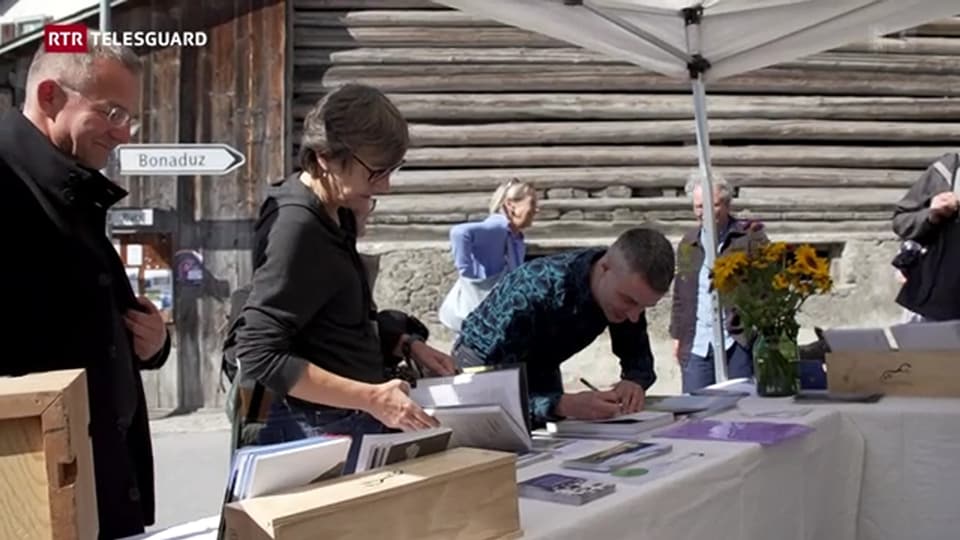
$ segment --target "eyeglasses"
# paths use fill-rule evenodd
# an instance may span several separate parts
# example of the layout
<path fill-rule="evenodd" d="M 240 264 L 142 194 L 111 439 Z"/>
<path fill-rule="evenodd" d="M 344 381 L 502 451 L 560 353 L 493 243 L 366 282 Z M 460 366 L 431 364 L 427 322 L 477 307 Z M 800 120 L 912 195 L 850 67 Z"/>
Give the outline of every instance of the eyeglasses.
<path fill-rule="evenodd" d="M 380 181 L 390 176 L 395 173 L 405 164 L 406 160 L 402 159 L 393 166 L 381 169 L 375 169 L 371 167 L 366 163 L 354 152 L 350 150 L 352 157 L 366 169 L 369 174 L 368 182 L 372 184 Z M 375 207 L 375 199 L 373 203 Z"/>
<path fill-rule="evenodd" d="M 141 125 L 140 121 L 134 117 L 128 110 L 121 106 L 112 103 L 104 104 L 100 104 L 94 101 L 77 89 L 69 85 L 59 82 L 61 87 L 81 97 L 91 103 L 93 109 L 102 114 L 113 127 L 121 127 L 128 126 L 132 134 L 136 133 L 139 129 Z"/>

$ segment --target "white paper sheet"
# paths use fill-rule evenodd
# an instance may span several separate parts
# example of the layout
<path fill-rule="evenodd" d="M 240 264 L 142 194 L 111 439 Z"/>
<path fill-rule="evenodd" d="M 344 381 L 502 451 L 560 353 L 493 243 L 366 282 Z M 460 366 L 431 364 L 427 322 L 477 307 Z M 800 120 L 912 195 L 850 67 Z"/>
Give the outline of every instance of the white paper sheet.
<path fill-rule="evenodd" d="M 532 441 L 530 435 L 526 430 L 525 424 L 519 424 L 498 404 L 485 405 L 425 408 L 425 412 L 437 418 L 443 426 L 451 428 L 453 432 L 451 447 L 470 447 L 509 452 L 525 452 L 532 449 Z"/>
<path fill-rule="evenodd" d="M 142 245 L 136 244 L 130 244 L 126 246 L 126 264 L 130 266 L 139 266 L 143 265 L 143 250 Z"/>

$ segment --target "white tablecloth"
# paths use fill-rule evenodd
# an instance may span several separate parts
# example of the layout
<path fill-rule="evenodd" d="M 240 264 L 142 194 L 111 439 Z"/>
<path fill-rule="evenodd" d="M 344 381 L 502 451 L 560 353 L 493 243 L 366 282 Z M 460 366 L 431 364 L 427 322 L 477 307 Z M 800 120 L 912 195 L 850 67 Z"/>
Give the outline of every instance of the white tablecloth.
<path fill-rule="evenodd" d="M 853 423 L 864 438 L 866 451 L 859 514 L 858 540 L 960 540 L 960 399 L 938 399 L 886 397 L 876 404 L 830 405 Z"/>
<path fill-rule="evenodd" d="M 812 409 L 804 416 L 788 418 L 758 418 L 752 415 L 777 410 L 796 410 L 794 405 L 778 400 L 744 400 L 739 411 L 731 411 L 722 417 L 805 423 L 816 429 L 805 437 L 763 449 L 757 444 L 669 440 L 675 449 L 671 453 L 644 464 L 648 468 L 695 452 L 704 454 L 641 478 L 618 479 L 618 492 L 580 507 L 565 506 L 521 498 L 520 507 L 524 538 L 545 539 L 573 538 L 608 539 L 662 538 L 671 540 L 717 538 L 736 540 L 799 539 L 854 540 L 863 456 L 863 439 L 847 418 L 829 409 Z M 153 540 L 215 539 L 217 519 L 210 518 L 137 538 Z M 556 460 L 519 469 L 518 480 L 560 468 Z"/>
<path fill-rule="evenodd" d="M 708 456 L 698 463 L 688 462 L 638 487 L 622 483 L 615 494 L 580 507 L 559 507 L 555 504 L 522 499 L 520 505 L 525 538 L 581 538 L 610 539 L 661 538 L 674 540 L 718 538 L 747 540 L 756 539 L 820 539 L 841 540 L 854 538 L 864 441 L 843 416 L 828 410 L 813 410 L 807 416 L 791 418 L 752 418 L 733 411 L 717 418 L 806 423 L 817 430 L 802 438 L 765 448 L 755 444 L 659 439 L 675 445 L 673 453 L 649 462 L 667 461 L 691 451 L 701 451 Z M 557 468 L 555 463 L 544 463 L 519 470 L 520 480 Z M 768 408 L 775 403 L 764 401 L 760 408 Z"/>

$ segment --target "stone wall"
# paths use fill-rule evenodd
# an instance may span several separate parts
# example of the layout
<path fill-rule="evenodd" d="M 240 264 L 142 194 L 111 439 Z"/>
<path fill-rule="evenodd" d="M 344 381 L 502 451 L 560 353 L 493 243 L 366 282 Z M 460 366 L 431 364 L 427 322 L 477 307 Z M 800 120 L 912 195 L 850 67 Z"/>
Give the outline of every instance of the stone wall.
<path fill-rule="evenodd" d="M 897 286 L 890 262 L 899 244 L 892 240 L 852 240 L 836 246 L 832 268 L 837 285 L 832 295 L 812 298 L 803 309 L 801 343 L 813 339 L 812 327 L 888 325 L 897 322 L 902 312 L 894 302 Z M 419 317 L 429 326 L 438 345 L 448 349 L 452 340 L 451 333 L 438 324 L 437 309 L 456 276 L 447 246 L 431 245 L 368 244 L 361 247 L 365 251 L 378 254 L 380 259 L 380 273 L 375 286 L 375 294 L 380 307 L 402 309 Z M 655 392 L 680 392 L 680 375 L 677 364 L 672 357 L 672 344 L 667 332 L 671 302 L 669 293 L 648 315 L 658 375 Z M 604 335 L 591 346 L 563 366 L 564 378 L 568 390 L 579 390 L 578 377 L 584 377 L 596 384 L 607 384 L 616 380 L 619 372 L 617 361 L 611 354 L 608 337 Z"/>

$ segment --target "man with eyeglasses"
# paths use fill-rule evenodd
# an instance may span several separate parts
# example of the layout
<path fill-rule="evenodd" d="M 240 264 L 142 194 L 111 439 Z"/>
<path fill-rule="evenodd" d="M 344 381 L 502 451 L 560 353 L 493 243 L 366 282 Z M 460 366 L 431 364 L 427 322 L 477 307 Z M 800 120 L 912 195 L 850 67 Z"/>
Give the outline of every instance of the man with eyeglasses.
<path fill-rule="evenodd" d="M 36 54 L 27 75 L 24 111 L 10 110 L 0 118 L 0 164 L 2 217 L 8 255 L 0 284 L 7 321 L 3 327 L 4 352 L 0 358 L 0 375 L 14 376 L 55 370 L 84 368 L 87 381 L 100 539 L 120 538 L 140 533 L 154 522 L 153 460 L 143 385 L 139 370 L 159 368 L 166 361 L 170 347 L 168 332 L 158 311 L 148 299 L 136 297 L 128 282 L 121 259 L 104 233 L 107 209 L 128 194 L 100 173 L 115 146 L 128 142 L 137 125 L 133 112 L 139 110 L 141 60 L 127 48 L 100 46 L 84 54 Z"/>

